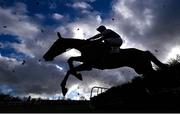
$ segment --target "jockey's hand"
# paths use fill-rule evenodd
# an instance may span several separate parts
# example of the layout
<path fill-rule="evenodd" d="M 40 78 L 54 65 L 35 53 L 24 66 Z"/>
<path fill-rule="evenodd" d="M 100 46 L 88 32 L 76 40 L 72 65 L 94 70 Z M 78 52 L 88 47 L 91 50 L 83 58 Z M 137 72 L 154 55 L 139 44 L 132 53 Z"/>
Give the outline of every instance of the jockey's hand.
<path fill-rule="evenodd" d="M 93 41 L 98 39 L 103 36 L 101 35 L 103 34 L 98 33 L 100 34 L 96 34 L 95 36 L 91 37 L 88 39 L 86 40 L 89 41 Z"/>

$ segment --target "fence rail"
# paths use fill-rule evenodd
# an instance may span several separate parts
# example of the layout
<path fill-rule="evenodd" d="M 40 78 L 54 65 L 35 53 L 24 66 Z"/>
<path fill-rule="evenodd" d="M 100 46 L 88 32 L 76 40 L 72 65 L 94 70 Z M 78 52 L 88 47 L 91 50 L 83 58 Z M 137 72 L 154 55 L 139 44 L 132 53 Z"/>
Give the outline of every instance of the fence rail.
<path fill-rule="evenodd" d="M 110 88 L 101 87 L 95 86 L 91 89 L 90 100 L 93 96 L 93 93 L 95 89 L 97 89 L 96 96 L 99 94 L 103 93 L 104 92 L 108 89 Z"/>

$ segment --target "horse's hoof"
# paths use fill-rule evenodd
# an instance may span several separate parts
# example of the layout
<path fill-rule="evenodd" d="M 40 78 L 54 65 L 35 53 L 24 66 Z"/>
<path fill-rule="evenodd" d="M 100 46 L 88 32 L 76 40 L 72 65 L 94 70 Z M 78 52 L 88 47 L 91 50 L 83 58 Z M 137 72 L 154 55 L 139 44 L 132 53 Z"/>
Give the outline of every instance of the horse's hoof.
<path fill-rule="evenodd" d="M 62 88 L 63 97 L 64 96 L 65 96 L 68 90 L 67 88 Z"/>
<path fill-rule="evenodd" d="M 80 80 L 82 81 L 83 79 L 82 78 L 82 74 L 81 73 L 77 73 L 76 77 Z"/>

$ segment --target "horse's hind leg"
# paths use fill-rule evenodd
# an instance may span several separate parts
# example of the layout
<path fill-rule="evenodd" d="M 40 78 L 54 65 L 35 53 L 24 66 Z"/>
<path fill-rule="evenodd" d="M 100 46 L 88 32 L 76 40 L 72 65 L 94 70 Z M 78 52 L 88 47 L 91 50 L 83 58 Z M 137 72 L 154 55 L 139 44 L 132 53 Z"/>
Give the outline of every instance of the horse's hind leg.
<path fill-rule="evenodd" d="M 151 60 L 145 58 L 144 63 L 142 67 L 143 67 L 143 76 L 146 77 L 150 77 L 148 76 L 152 77 L 153 76 L 155 72 L 151 63 Z"/>
<path fill-rule="evenodd" d="M 162 69 L 166 69 L 167 67 L 167 66 L 157 59 L 150 51 L 146 51 L 146 53 L 151 61 L 156 64 L 156 65 Z"/>

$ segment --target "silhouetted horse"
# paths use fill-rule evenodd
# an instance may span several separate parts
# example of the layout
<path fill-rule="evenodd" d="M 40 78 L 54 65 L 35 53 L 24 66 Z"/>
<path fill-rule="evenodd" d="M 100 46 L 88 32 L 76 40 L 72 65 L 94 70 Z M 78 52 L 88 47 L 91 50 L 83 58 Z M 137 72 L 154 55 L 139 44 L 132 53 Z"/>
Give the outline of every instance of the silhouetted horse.
<path fill-rule="evenodd" d="M 163 68 L 166 66 L 158 60 L 151 52 L 147 51 L 143 51 L 136 49 L 132 48 L 128 49 L 120 49 L 119 53 L 106 53 L 106 51 L 103 51 L 105 47 L 103 43 L 95 43 L 91 41 L 85 40 L 76 39 L 68 38 L 62 38 L 59 32 L 58 35 L 59 39 L 53 44 L 43 57 L 47 61 L 52 61 L 54 57 L 55 57 L 70 49 L 74 48 L 80 51 L 81 52 L 81 56 L 69 58 L 68 62 L 69 66 L 70 69 L 68 71 L 61 84 L 63 95 L 65 96 L 67 92 L 67 88 L 65 88 L 66 82 L 70 74 L 72 74 L 80 80 L 82 80 L 81 74 L 77 71 L 90 70 L 93 68 L 102 69 L 112 69 L 121 67 L 125 66 L 133 68 L 138 74 L 144 74 L 144 75 L 153 73 L 154 71 L 152 67 L 151 61 L 155 63 L 159 67 Z M 73 61 L 79 61 L 84 63 L 76 67 L 73 66 Z M 100 56 L 99 60 L 98 56 Z"/>

